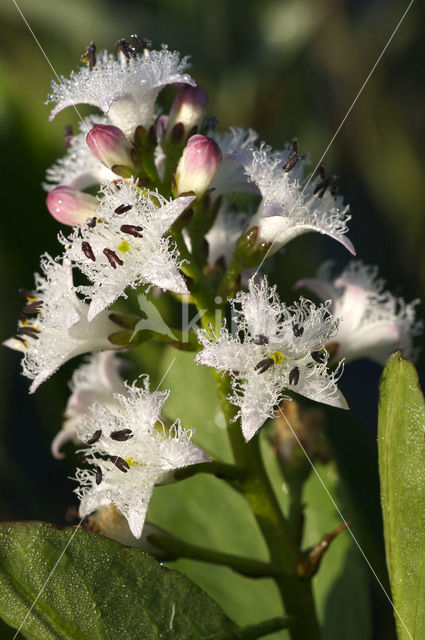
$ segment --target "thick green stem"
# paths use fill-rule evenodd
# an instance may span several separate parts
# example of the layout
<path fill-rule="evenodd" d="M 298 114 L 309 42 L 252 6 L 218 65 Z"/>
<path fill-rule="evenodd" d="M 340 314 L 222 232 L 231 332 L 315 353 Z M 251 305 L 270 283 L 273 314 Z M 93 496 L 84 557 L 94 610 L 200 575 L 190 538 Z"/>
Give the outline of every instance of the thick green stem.
<path fill-rule="evenodd" d="M 301 561 L 301 554 L 291 530 L 289 524 L 283 515 L 264 467 L 259 447 L 258 434 L 248 444 L 243 439 L 239 421 L 233 422 L 237 409 L 227 401 L 230 385 L 228 379 L 216 373 L 216 381 L 222 409 L 227 422 L 229 435 L 236 464 L 247 471 L 247 476 L 242 486 L 242 490 L 252 510 L 269 549 L 271 562 L 276 571 L 275 581 L 279 589 L 286 612 L 294 618 L 294 624 L 290 631 L 292 640 L 317 640 L 321 637 L 313 599 L 311 581 L 300 579 L 297 575 L 297 569 Z"/>
<path fill-rule="evenodd" d="M 176 480 L 181 480 L 189 478 L 200 473 L 205 473 L 214 475 L 219 478 L 235 484 L 246 478 L 246 472 L 233 464 L 229 464 L 216 461 L 208 462 L 191 465 L 177 470 L 173 473 Z"/>
<path fill-rule="evenodd" d="M 224 553 L 190 544 L 168 535 L 153 534 L 148 537 L 150 543 L 170 553 L 170 560 L 181 558 L 188 558 L 203 562 L 226 566 L 243 575 L 254 578 L 270 577 L 274 575 L 274 569 L 270 563 L 264 562 L 227 553 Z"/>

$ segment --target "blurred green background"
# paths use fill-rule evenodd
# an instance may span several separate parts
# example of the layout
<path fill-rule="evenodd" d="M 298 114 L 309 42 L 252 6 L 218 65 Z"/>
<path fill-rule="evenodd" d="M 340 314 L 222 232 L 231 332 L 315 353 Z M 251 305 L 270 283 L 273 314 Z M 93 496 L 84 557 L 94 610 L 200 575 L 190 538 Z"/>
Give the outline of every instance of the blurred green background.
<path fill-rule="evenodd" d="M 210 113 L 218 117 L 221 129 L 233 124 L 255 128 L 262 139 L 277 147 L 297 135 L 302 152 L 310 151 L 313 163 L 318 161 L 406 7 L 408 2 L 381 0 L 217 0 L 209 5 L 192 0 L 147 2 L 95 0 L 19 0 L 19 6 L 57 73 L 68 75 L 91 39 L 101 48 L 112 48 L 117 40 L 134 32 L 192 56 L 192 75 L 210 94 Z M 424 94 L 423 5 L 416 1 L 325 159 L 329 173 L 341 174 L 341 190 L 352 209 L 350 235 L 362 260 L 379 266 L 391 289 L 409 299 L 424 298 L 425 278 Z M 64 153 L 63 125 L 77 122 L 72 108 L 60 114 L 52 124 L 48 122 L 49 109 L 42 104 L 49 90 L 52 71 L 12 0 L 2 0 L 0 7 L 0 118 L 3 233 L 0 240 L 2 309 L 0 327 L 2 341 L 14 333 L 21 304 L 17 287 L 31 287 L 41 252 L 59 253 L 57 223 L 48 215 L 41 186 L 46 168 Z M 73 502 L 74 456 L 60 463 L 49 456 L 50 441 L 59 428 L 68 393 L 67 382 L 76 362 L 70 363 L 32 397 L 27 396 L 27 381 L 19 376 L 19 356 L 5 348 L 0 355 L 0 519 L 43 519 L 63 524 L 66 507 Z M 378 574 L 385 581 L 376 471 L 375 428 L 379 368 L 362 361 L 348 366 L 342 383 L 353 412 L 349 418 L 330 412 L 329 434 L 337 454 L 337 470 L 326 472 Z M 323 573 L 328 572 L 320 606 L 327 638 L 337 638 L 342 626 L 353 630 L 343 638 L 392 638 L 391 610 L 352 543 L 336 542 L 341 547 L 323 563 Z M 323 260 L 331 257 L 345 266 L 349 255 L 329 238 L 309 234 L 294 241 L 272 265 L 272 279 L 278 282 L 283 297 L 292 298 L 292 285 L 298 278 L 313 275 Z M 261 597 L 225 575 L 230 582 L 220 602 L 232 616 L 239 609 L 241 621 L 250 621 L 250 609 L 258 598 L 261 603 L 274 599 L 267 586 Z M 311 488 L 309 536 L 321 535 L 339 523 L 332 506 L 313 481 Z M 219 600 L 219 574 L 187 562 L 183 567 Z M 224 500 L 223 532 L 214 536 L 220 549 L 237 551 L 255 545 L 245 531 L 246 544 L 242 546 L 234 530 L 238 525 L 233 517 L 231 541 L 226 537 Z M 138 361 L 157 381 L 162 370 L 154 347 L 139 348 Z M 189 510 L 208 543 L 206 515 L 194 492 Z M 203 399 L 196 395 L 186 401 L 187 420 L 202 419 Z M 185 534 L 185 510 L 172 516 L 173 527 Z M 153 505 L 154 519 L 161 521 L 160 502 Z M 214 489 L 206 485 L 203 495 L 214 495 Z M 0 637 L 10 638 L 10 630 L 2 631 Z M 190 372 L 182 362 L 182 376 Z"/>

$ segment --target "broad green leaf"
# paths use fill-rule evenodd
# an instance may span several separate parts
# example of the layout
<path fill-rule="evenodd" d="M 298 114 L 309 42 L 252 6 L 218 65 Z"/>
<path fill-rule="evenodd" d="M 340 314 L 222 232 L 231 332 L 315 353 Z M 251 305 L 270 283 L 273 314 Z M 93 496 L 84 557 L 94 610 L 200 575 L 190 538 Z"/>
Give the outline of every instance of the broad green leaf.
<path fill-rule="evenodd" d="M 368 640 L 371 636 L 371 628 L 368 575 L 368 570 L 364 560 L 348 531 L 343 531 L 334 540 L 325 554 L 318 572 L 313 580 L 314 593 L 323 636 L 327 640 L 360 640 Z M 311 473 L 305 489 L 306 517 L 306 534 L 304 538 L 304 548 L 318 544 L 324 535 L 331 532 L 342 523 L 341 518 L 319 479 L 315 473 Z M 320 477 L 330 494 L 347 521 L 351 521 L 352 511 L 334 463 L 325 466 L 315 465 Z"/>
<path fill-rule="evenodd" d="M 425 404 L 414 365 L 397 353 L 390 358 L 383 373 L 380 390 L 378 433 L 379 466 L 386 552 L 399 640 L 425 638 L 425 409 Z"/>
<path fill-rule="evenodd" d="M 225 615 L 214 601 L 183 575 L 164 568 L 150 556 L 138 550 L 126 548 L 111 540 L 82 530 L 68 529 L 59 530 L 47 523 L 7 523 L 0 525 L 0 615 L 11 627 L 18 628 L 33 603 L 35 603 L 22 629 L 23 635 L 29 640 L 121 640 L 172 638 L 183 640 L 196 640 L 228 631 L 230 637 L 235 625 Z M 62 557 L 41 595 L 36 599 L 62 551 Z"/>

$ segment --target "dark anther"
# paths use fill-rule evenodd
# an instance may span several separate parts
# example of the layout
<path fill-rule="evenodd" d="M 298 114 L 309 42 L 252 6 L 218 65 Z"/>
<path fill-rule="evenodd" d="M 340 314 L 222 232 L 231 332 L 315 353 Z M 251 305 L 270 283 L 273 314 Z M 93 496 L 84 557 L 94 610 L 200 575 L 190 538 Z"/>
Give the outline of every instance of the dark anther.
<path fill-rule="evenodd" d="M 297 385 L 299 380 L 300 375 L 300 371 L 298 367 L 295 367 L 290 371 L 289 376 L 289 384 L 292 385 Z"/>
<path fill-rule="evenodd" d="M 330 192 L 332 196 L 335 196 L 336 192 L 337 193 L 339 181 L 340 181 L 340 176 L 336 175 L 334 175 L 330 183 Z"/>
<path fill-rule="evenodd" d="M 87 442 L 88 445 L 91 445 L 98 441 L 101 436 L 102 432 L 101 429 L 99 429 L 95 431 L 91 437 Z"/>
<path fill-rule="evenodd" d="M 24 313 L 29 314 L 38 313 L 40 310 L 42 306 L 43 302 L 42 300 L 38 300 L 30 303 L 24 306 L 22 310 Z"/>
<path fill-rule="evenodd" d="M 136 34 L 132 34 L 130 37 L 133 43 L 142 49 L 150 50 L 152 49 L 152 45 L 151 41 L 142 37 L 140 37 Z"/>
<path fill-rule="evenodd" d="M 68 148 L 71 146 L 71 142 L 73 135 L 73 130 L 72 125 L 66 125 L 64 129 L 65 146 Z"/>
<path fill-rule="evenodd" d="M 132 207 L 133 206 L 129 204 L 129 205 L 122 204 L 120 205 L 113 211 L 117 214 L 123 214 L 130 210 Z"/>
<path fill-rule="evenodd" d="M 89 219 L 87 223 L 87 227 L 92 228 L 96 227 L 97 219 L 96 217 L 93 217 Z"/>
<path fill-rule="evenodd" d="M 18 291 L 19 294 L 28 300 L 31 301 L 35 300 L 36 298 L 33 292 L 31 292 L 23 288 L 19 288 Z"/>
<path fill-rule="evenodd" d="M 136 56 L 136 52 L 133 46 L 132 46 L 124 39 L 119 39 L 116 44 L 116 48 L 121 51 L 129 61 L 131 57 L 135 58 Z"/>
<path fill-rule="evenodd" d="M 286 162 L 283 166 L 283 171 L 286 173 L 293 169 L 294 167 L 298 162 L 300 158 L 300 154 L 297 152 L 291 152 Z"/>
<path fill-rule="evenodd" d="M 322 352 L 318 351 L 314 351 L 312 352 L 311 353 L 311 357 L 318 363 L 323 363 L 325 359 L 325 354 Z"/>
<path fill-rule="evenodd" d="M 81 58 L 81 62 L 88 62 L 90 71 L 96 66 L 96 46 L 94 41 L 91 41 L 85 52 Z"/>
<path fill-rule="evenodd" d="M 93 261 L 97 260 L 96 259 L 91 246 L 87 241 L 83 241 L 81 246 L 82 250 L 86 257 Z"/>
<path fill-rule="evenodd" d="M 95 480 L 97 485 L 99 485 L 101 483 L 102 479 L 102 472 L 100 468 L 101 467 L 95 467 Z"/>
<path fill-rule="evenodd" d="M 25 326 L 23 327 L 19 327 L 17 331 L 18 335 L 26 335 L 35 339 L 38 339 L 38 335 L 39 331 L 38 329 L 34 327 Z"/>
<path fill-rule="evenodd" d="M 323 164 L 320 164 L 316 172 L 315 177 L 318 176 L 320 177 L 320 182 L 316 186 L 314 190 L 314 195 L 317 194 L 319 198 L 322 198 L 325 193 L 327 189 L 331 184 L 331 179 L 327 177 Z"/>
<path fill-rule="evenodd" d="M 294 138 L 292 142 L 292 147 L 291 152 L 284 166 L 283 165 L 283 170 L 284 172 L 288 172 L 296 165 L 299 160 L 301 156 L 300 155 L 298 146 L 298 142 L 296 138 Z"/>
<path fill-rule="evenodd" d="M 27 345 L 27 341 L 20 336 L 16 334 L 15 339 L 19 341 L 26 347 Z"/>
<path fill-rule="evenodd" d="M 297 324 L 294 324 L 293 327 L 293 332 L 295 337 L 301 337 L 304 331 L 304 327 L 301 326 Z"/>
<path fill-rule="evenodd" d="M 140 238 L 144 236 L 139 232 L 143 230 L 143 227 L 134 225 L 122 225 L 120 228 L 121 231 L 128 234 L 132 235 L 132 236 Z"/>
<path fill-rule="evenodd" d="M 126 461 L 122 458 L 118 456 L 111 456 L 109 457 L 112 463 L 121 471 L 125 473 L 130 469 L 130 467 Z"/>
<path fill-rule="evenodd" d="M 274 364 L 274 360 L 271 358 L 267 358 L 265 359 L 260 361 L 254 368 L 259 374 L 261 374 L 267 371 Z"/>
<path fill-rule="evenodd" d="M 118 441 L 126 441 L 132 437 L 133 435 L 131 429 L 122 429 L 124 430 L 119 430 L 111 432 L 110 435 L 111 439 Z"/>
<path fill-rule="evenodd" d="M 115 269 L 117 264 L 122 266 L 123 262 L 114 251 L 106 247 L 103 251 L 104 254 L 107 258 L 111 266 Z"/>
<path fill-rule="evenodd" d="M 260 334 L 256 335 L 255 335 L 253 339 L 253 343 L 257 345 L 264 345 L 269 344 L 269 340 L 267 336 Z"/>

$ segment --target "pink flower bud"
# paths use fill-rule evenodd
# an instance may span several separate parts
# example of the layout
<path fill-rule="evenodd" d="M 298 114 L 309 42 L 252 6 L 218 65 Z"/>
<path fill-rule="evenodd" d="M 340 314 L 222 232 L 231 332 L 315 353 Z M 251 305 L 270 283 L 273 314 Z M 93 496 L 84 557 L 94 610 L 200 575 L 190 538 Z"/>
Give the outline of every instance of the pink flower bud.
<path fill-rule="evenodd" d="M 61 223 L 73 226 L 82 225 L 96 210 L 98 206 L 98 202 L 96 198 L 77 189 L 67 186 L 58 186 L 49 193 L 46 199 L 47 208 L 52 216 Z"/>
<path fill-rule="evenodd" d="M 109 168 L 116 166 L 122 166 L 135 169 L 136 152 L 133 145 L 119 128 L 112 125 L 102 125 L 98 124 L 93 127 L 86 136 L 87 143 L 94 155 L 105 165 Z"/>
<path fill-rule="evenodd" d="M 199 127 L 204 117 L 208 100 L 207 94 L 205 90 L 198 86 L 193 87 L 189 85 L 182 85 L 175 98 L 169 114 L 167 130 L 167 138 L 169 138 L 174 126 L 178 123 L 182 123 L 186 136 L 195 127 Z"/>
<path fill-rule="evenodd" d="M 184 193 L 194 192 L 199 197 L 203 195 L 208 188 L 218 169 L 222 160 L 222 154 L 220 149 L 216 142 L 207 136 L 195 135 L 189 139 L 178 164 L 175 175 L 175 195 L 180 195 Z"/>

